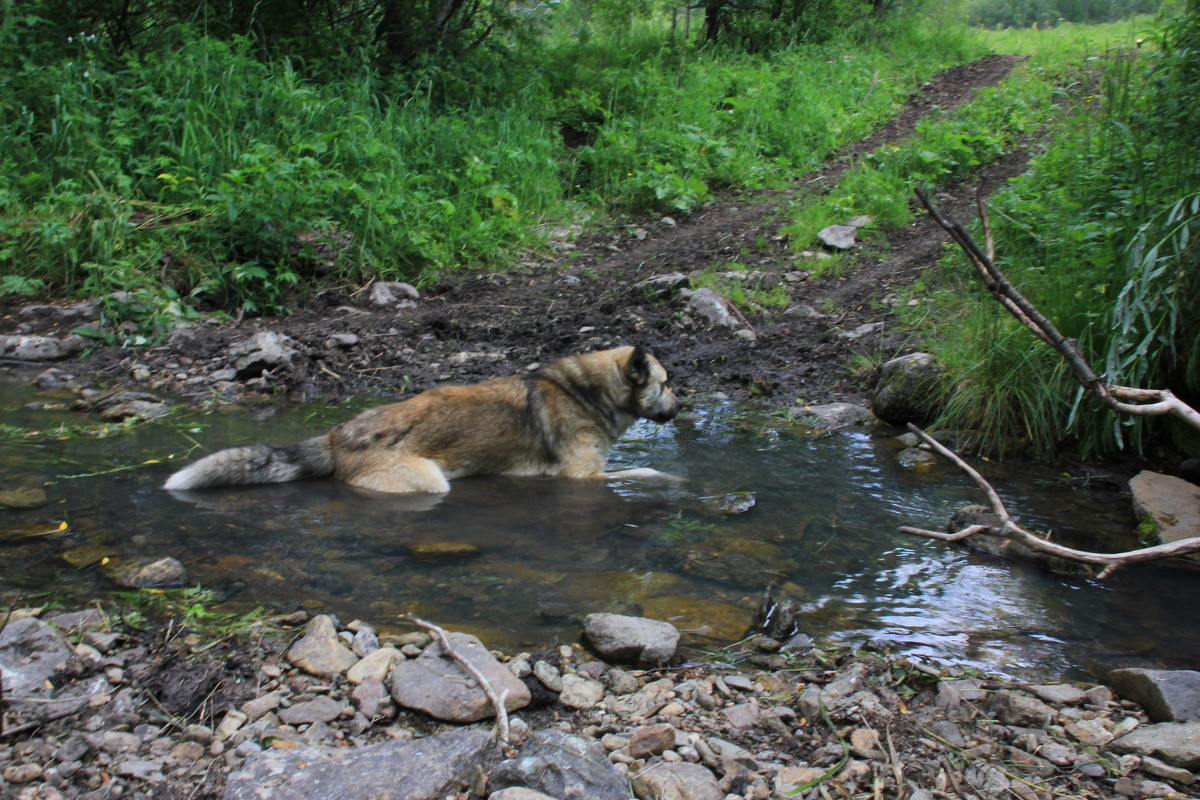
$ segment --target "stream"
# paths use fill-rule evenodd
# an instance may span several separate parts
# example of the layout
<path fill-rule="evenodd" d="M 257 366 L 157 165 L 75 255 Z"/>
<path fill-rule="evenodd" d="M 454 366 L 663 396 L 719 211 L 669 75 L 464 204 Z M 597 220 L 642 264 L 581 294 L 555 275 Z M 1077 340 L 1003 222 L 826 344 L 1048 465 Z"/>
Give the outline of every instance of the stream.
<path fill-rule="evenodd" d="M 0 602 L 82 604 L 117 591 L 100 570 L 101 560 L 172 556 L 185 564 L 192 582 L 233 595 L 223 608 L 325 609 L 389 631 L 406 611 L 482 637 L 492 647 L 529 650 L 577 640 L 580 618 L 597 610 L 672 619 L 696 650 L 712 650 L 745 634 L 767 585 L 799 606 L 801 630 L 819 641 L 857 646 L 870 639 L 896 653 L 972 666 L 1021 679 L 1085 678 L 1119 666 L 1191 667 L 1200 660 L 1194 571 L 1153 565 L 1126 568 L 1102 583 L 895 532 L 901 524 L 942 529 L 954 508 L 985 500 L 969 480 L 948 465 L 916 470 L 898 465 L 895 432 L 814 435 L 783 420 L 716 403 L 693 406 L 670 425 L 637 424 L 612 452 L 611 467 L 647 466 L 678 476 L 679 481 L 629 484 L 487 477 L 462 480 L 443 498 L 373 495 L 327 480 L 174 494 L 158 488 L 172 470 L 212 448 L 258 441 L 286 444 L 320 432 L 378 400 L 179 411 L 160 422 L 104 426 L 95 415 L 26 405 L 48 400 L 23 384 L 0 383 L 0 483 L 6 489 L 44 489 L 47 502 L 34 508 L 0 510 Z M 1030 528 L 1053 529 L 1056 541 L 1099 549 L 1137 547 L 1128 494 L 1068 485 L 1054 467 L 1011 462 L 980 464 L 1016 518 Z M 751 492 L 754 506 L 739 514 L 720 510 L 720 497 Z M 18 436 L 17 427 L 42 431 L 36 438 Z"/>

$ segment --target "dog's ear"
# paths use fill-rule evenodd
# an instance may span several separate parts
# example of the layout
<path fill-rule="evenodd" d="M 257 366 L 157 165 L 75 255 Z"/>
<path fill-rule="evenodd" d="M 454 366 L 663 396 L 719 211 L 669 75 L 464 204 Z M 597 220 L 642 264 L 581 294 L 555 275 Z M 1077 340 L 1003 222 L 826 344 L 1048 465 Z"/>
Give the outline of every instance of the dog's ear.
<path fill-rule="evenodd" d="M 627 377 L 634 386 L 645 386 L 651 379 L 651 356 L 642 346 L 635 346 L 629 358 L 626 368 Z"/>

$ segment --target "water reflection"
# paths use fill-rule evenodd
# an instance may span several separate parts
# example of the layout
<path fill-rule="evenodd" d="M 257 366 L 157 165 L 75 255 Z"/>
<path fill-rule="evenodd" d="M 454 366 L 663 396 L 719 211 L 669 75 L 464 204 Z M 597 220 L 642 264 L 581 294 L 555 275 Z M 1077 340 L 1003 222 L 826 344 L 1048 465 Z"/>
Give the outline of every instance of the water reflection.
<path fill-rule="evenodd" d="M 545 479 L 478 478 L 459 481 L 445 498 L 376 495 L 327 481 L 178 493 L 158 489 L 170 465 L 137 466 L 202 441 L 211 448 L 253 441 L 285 442 L 303 438 L 353 414 L 354 407 L 290 408 L 201 414 L 109 438 L 0 444 L 0 476 L 6 485 L 44 485 L 49 501 L 37 509 L 0 511 L 0 554 L 6 563 L 0 595 L 51 589 L 75 602 L 112 590 L 92 563 L 72 567 L 62 555 L 107 552 L 124 558 L 171 555 L 185 563 L 194 581 L 208 586 L 244 582 L 239 603 L 321 607 L 387 627 L 399 613 L 413 611 L 453 627 L 481 632 L 495 646 L 534 647 L 576 638 L 580 617 L 598 609 L 672 618 L 698 645 L 740 637 L 766 585 L 776 583 L 801 605 L 807 634 L 853 645 L 872 638 L 928 659 L 962 661 L 1017 676 L 1081 675 L 1112 665 L 1195 666 L 1200 647 L 1191 634 L 1200 618 L 1193 602 L 1195 575 L 1163 567 L 1131 568 L 1104 584 L 1047 574 L 1042 570 L 895 533 L 902 523 L 939 528 L 955 507 L 982 499 L 965 477 L 940 468 L 919 472 L 897 466 L 893 441 L 861 434 L 809 437 L 772 418 L 753 418 L 716 403 L 699 407 L 669 426 L 637 425 L 615 451 L 614 467 L 650 466 L 682 477 L 683 483 L 610 485 Z M 1116 547 L 1133 546 L 1127 497 L 1047 485 L 1048 471 L 1015 465 L 987 465 L 1010 506 L 1031 527 L 1054 525 L 1060 541 L 1098 537 Z M 753 491 L 758 503 L 746 514 L 724 515 L 699 498 Z M 83 418 L 64 412 L 24 412 L 15 400 L 4 411 L 11 422 L 30 426 Z M 71 523 L 65 535 L 25 536 L 20 531 L 50 530 L 63 519 Z"/>

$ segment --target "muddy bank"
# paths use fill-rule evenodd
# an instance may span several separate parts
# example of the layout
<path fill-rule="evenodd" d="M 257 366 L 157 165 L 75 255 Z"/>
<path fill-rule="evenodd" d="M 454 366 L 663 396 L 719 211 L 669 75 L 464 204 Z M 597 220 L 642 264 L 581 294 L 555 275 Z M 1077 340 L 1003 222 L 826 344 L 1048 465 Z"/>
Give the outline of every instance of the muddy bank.
<path fill-rule="evenodd" d="M 425 631 L 379 635 L 366 624 L 300 614 L 261 621 L 233 638 L 168 626 L 136 629 L 94 609 L 72 613 L 17 614 L 0 635 L 7 705 L 0 741 L 1 798 L 175 798 L 328 797 L 603 800 L 610 798 L 741 800 L 792 797 L 1033 798 L 1189 797 L 1200 765 L 1196 736 L 1200 675 L 1122 670 L 1111 681 L 1150 706 L 1145 709 L 1102 685 L 1013 683 L 887 655 L 866 642 L 859 651 L 827 649 L 801 635 L 784 642 L 758 636 L 703 663 L 655 650 L 664 667 L 633 663 L 646 647 L 603 660 L 594 653 L 608 646 L 586 621 L 589 648 L 572 643 L 542 653 L 490 654 L 471 636 L 449 633 L 452 650 L 475 664 L 512 710 L 499 727 L 486 695 Z M 1168 688 L 1142 696 L 1150 677 Z"/>

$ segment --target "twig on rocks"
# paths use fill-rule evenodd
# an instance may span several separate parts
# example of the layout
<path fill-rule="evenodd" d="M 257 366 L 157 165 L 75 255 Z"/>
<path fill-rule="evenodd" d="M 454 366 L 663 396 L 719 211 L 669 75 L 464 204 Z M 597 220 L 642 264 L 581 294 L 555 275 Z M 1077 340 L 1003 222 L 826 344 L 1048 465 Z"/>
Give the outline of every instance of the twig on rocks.
<path fill-rule="evenodd" d="M 508 693 L 507 689 L 498 694 L 484 675 L 474 664 L 451 646 L 446 631 L 441 627 L 410 614 L 404 614 L 400 617 L 409 621 L 428 631 L 438 642 L 444 653 L 451 657 L 464 667 L 475 679 L 488 698 L 496 712 L 498 735 L 501 741 L 508 746 L 510 735 L 509 722 L 505 703 Z"/>
<path fill-rule="evenodd" d="M 987 495 L 991 509 L 1000 522 L 996 527 L 978 524 L 953 533 L 945 533 L 907 526 L 899 527 L 899 532 L 950 542 L 957 542 L 983 532 L 1019 541 L 1032 549 L 1067 560 L 1103 566 L 1097 578 L 1104 579 L 1119 567 L 1127 564 L 1151 561 L 1200 552 L 1200 537 L 1193 537 L 1155 546 L 1117 553 L 1099 553 L 1074 549 L 1050 541 L 1024 529 L 1013 521 L 999 496 L 987 480 L 958 456 L 912 423 L 906 426 L 938 454 L 951 461 L 974 480 Z"/>

